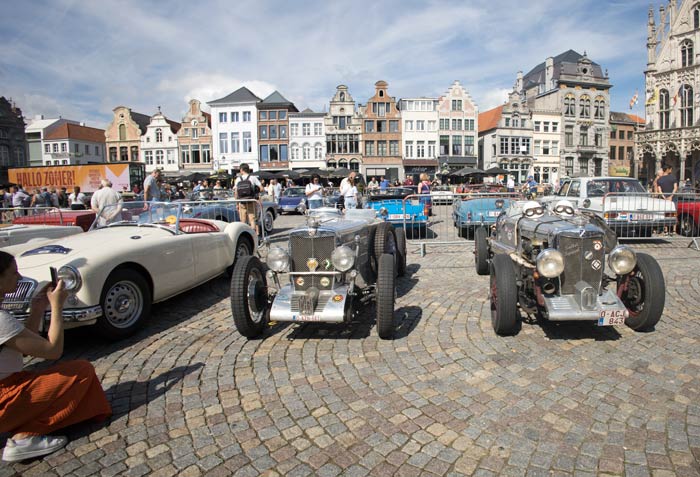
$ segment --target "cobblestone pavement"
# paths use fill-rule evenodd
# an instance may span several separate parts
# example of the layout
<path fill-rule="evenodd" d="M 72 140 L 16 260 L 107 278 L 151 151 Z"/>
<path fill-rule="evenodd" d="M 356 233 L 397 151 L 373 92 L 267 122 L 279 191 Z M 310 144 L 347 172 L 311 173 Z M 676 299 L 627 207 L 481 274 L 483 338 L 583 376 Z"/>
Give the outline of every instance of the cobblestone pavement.
<path fill-rule="evenodd" d="M 152 319 L 136 337 L 114 344 L 96 341 L 88 329 L 69 331 L 66 358 L 85 358 L 93 362 L 116 413 L 106 424 L 77 426 L 68 433 L 71 440 L 66 449 L 44 459 L 0 468 L 0 475 L 260 475 L 480 475 L 618 475 L 643 476 L 700 475 L 700 266 L 700 252 L 677 245 L 640 244 L 660 260 L 668 285 L 666 311 L 655 332 L 637 333 L 625 328 L 600 328 L 587 324 L 525 322 L 517 337 L 498 338 L 491 329 L 487 295 L 487 277 L 476 276 L 468 247 L 447 247 L 439 253 L 431 246 L 423 259 L 411 246 L 409 275 L 399 281 L 396 340 L 378 340 L 370 306 L 349 326 L 276 324 L 262 340 L 247 341 L 235 331 L 230 314 L 227 282 L 223 277 L 155 307 Z M 284 216 L 275 223 L 282 230 L 300 219 Z"/>

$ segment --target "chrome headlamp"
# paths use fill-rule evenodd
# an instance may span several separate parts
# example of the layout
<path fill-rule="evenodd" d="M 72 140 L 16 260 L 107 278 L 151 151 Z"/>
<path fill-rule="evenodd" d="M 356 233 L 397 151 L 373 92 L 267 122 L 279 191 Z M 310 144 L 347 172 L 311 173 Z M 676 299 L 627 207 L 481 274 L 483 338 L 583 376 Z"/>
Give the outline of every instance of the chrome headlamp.
<path fill-rule="evenodd" d="M 271 247 L 268 253 L 266 262 L 269 268 L 275 272 L 281 273 L 287 271 L 289 264 L 289 256 L 286 250 L 280 247 Z"/>
<path fill-rule="evenodd" d="M 629 246 L 621 245 L 614 248 L 610 253 L 608 259 L 608 265 L 617 275 L 624 275 L 630 273 L 636 266 L 636 254 Z"/>
<path fill-rule="evenodd" d="M 58 269 L 57 274 L 57 278 L 63 282 L 66 290 L 75 293 L 81 288 L 82 284 L 82 279 L 78 269 L 71 265 L 64 265 Z"/>
<path fill-rule="evenodd" d="M 387 217 L 388 215 L 388 211 L 386 207 L 380 207 L 379 211 L 379 215 L 382 217 Z"/>
<path fill-rule="evenodd" d="M 536 264 L 538 272 L 543 276 L 549 278 L 554 278 L 560 275 L 564 270 L 564 257 L 558 250 L 552 249 L 546 249 L 539 253 L 536 259 Z"/>
<path fill-rule="evenodd" d="M 342 272 L 348 271 L 354 264 L 355 259 L 355 255 L 352 249 L 348 247 L 343 245 L 343 246 L 338 247 L 332 252 L 331 259 L 333 266 L 338 270 Z"/>

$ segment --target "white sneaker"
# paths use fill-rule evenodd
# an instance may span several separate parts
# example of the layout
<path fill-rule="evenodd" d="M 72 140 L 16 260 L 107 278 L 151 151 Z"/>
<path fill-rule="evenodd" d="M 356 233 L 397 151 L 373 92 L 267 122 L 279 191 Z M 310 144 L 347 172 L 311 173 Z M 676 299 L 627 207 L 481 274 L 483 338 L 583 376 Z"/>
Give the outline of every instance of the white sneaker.
<path fill-rule="evenodd" d="M 8 438 L 6 445 L 3 451 L 2 460 L 9 462 L 14 462 L 50 454 L 60 449 L 66 445 L 69 440 L 64 436 L 32 436 L 27 438 L 17 439 Z"/>

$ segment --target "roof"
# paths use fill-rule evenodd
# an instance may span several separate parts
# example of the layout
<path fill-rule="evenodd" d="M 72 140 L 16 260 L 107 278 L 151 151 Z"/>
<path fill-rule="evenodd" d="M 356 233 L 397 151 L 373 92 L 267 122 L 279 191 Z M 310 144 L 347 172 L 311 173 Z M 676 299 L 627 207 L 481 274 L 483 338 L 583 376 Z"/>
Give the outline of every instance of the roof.
<path fill-rule="evenodd" d="M 621 112 L 617 112 L 611 111 L 610 114 L 610 123 L 616 123 L 639 124 L 643 125 L 647 122 L 644 119 L 636 115 Z"/>
<path fill-rule="evenodd" d="M 141 134 L 145 134 L 147 128 L 151 121 L 151 116 L 143 114 L 132 111 L 130 111 L 130 115 L 132 120 L 138 124 Z"/>
<path fill-rule="evenodd" d="M 577 52 L 570 49 L 558 55 L 553 58 L 553 79 L 556 80 L 563 74 L 568 75 L 577 75 L 577 64 L 584 56 Z M 546 61 L 537 65 L 523 77 L 523 85 L 524 89 L 528 89 L 536 85 L 545 83 L 546 67 Z M 599 64 L 589 60 L 591 67 L 591 78 L 604 78 L 603 73 Z M 586 59 L 589 57 L 585 56 Z"/>
<path fill-rule="evenodd" d="M 252 102 L 256 103 L 262 100 L 254 94 L 248 89 L 246 87 L 242 87 L 237 90 L 224 97 L 207 103 L 209 105 L 225 104 L 238 103 L 247 103 Z"/>
<path fill-rule="evenodd" d="M 32 120 L 27 126 L 25 130 L 27 132 L 40 132 L 60 120 L 60 118 L 56 118 L 54 119 L 40 119 Z"/>
<path fill-rule="evenodd" d="M 166 120 L 170 126 L 173 133 L 177 133 L 180 129 L 182 124 L 168 119 L 166 117 Z"/>
<path fill-rule="evenodd" d="M 478 119 L 478 132 L 480 133 L 491 130 L 496 128 L 501 117 L 503 109 L 503 105 L 497 107 L 479 114 Z"/>
<path fill-rule="evenodd" d="M 274 91 L 261 102 L 257 104 L 258 109 L 284 108 L 298 112 L 296 106 L 291 102 L 282 96 L 278 91 Z"/>
<path fill-rule="evenodd" d="M 49 130 L 48 130 L 44 137 L 45 140 L 71 139 L 90 142 L 103 143 L 105 142 L 105 130 L 96 128 L 88 127 L 70 123 L 63 123 Z"/>
<path fill-rule="evenodd" d="M 632 121 L 642 125 L 646 124 L 646 123 L 645 119 L 636 115 L 632 114 L 626 114 L 630 119 Z"/>
<path fill-rule="evenodd" d="M 206 112 L 202 112 L 202 113 L 206 120 L 208 126 L 211 127 L 212 122 L 211 119 L 211 114 Z"/>

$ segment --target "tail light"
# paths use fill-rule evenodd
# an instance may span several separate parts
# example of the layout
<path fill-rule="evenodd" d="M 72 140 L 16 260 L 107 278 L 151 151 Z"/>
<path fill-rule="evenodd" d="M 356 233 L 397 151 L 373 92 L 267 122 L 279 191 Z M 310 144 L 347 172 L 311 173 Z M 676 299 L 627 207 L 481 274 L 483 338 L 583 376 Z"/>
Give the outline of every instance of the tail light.
<path fill-rule="evenodd" d="M 424 204 L 423 210 L 423 214 L 427 217 L 429 216 L 429 208 L 428 204 Z"/>
<path fill-rule="evenodd" d="M 467 212 L 467 221 L 472 221 L 472 214 L 471 212 Z"/>
<path fill-rule="evenodd" d="M 604 214 L 604 218 L 607 219 L 614 219 L 618 217 L 618 212 L 605 212 Z"/>

